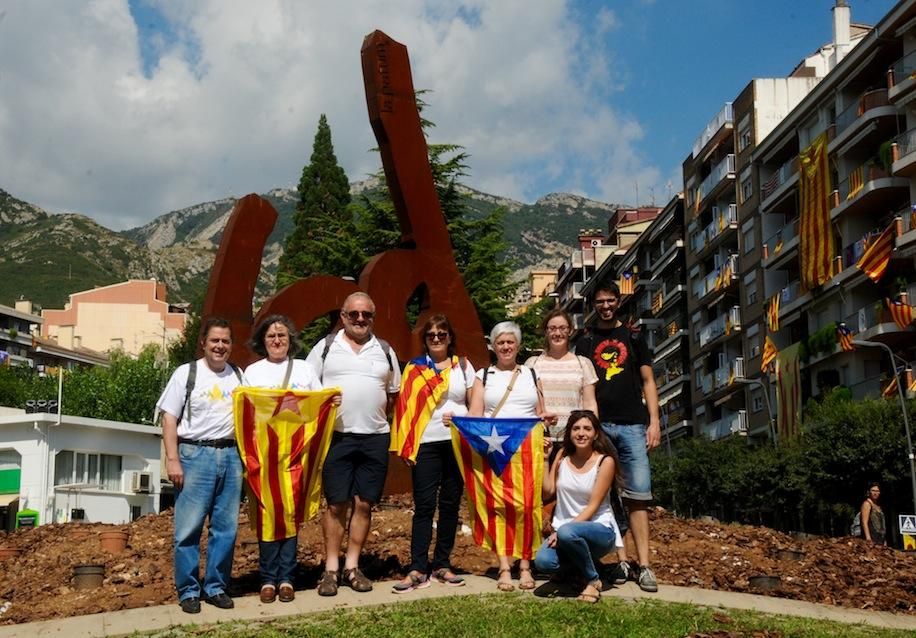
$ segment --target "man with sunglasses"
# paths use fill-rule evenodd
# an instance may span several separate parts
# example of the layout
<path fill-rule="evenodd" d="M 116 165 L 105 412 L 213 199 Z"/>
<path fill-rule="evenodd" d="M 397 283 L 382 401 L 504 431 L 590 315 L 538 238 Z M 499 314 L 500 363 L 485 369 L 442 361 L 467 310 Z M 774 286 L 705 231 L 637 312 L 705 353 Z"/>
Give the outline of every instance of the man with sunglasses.
<path fill-rule="evenodd" d="M 340 313 L 343 328 L 332 337 L 319 341 L 308 355 L 307 360 L 325 387 L 340 387 L 342 400 L 338 410 L 329 451 L 323 466 L 322 481 L 328 507 L 322 522 L 326 549 L 326 565 L 318 585 L 318 594 L 324 596 L 336 595 L 339 582 L 359 592 L 372 591 L 372 582 L 359 570 L 358 561 L 371 523 L 371 508 L 381 497 L 388 467 L 390 430 L 387 418 L 394 403 L 400 383 L 400 373 L 395 353 L 387 343 L 372 334 L 375 306 L 369 295 L 357 291 L 346 298 Z M 344 568 L 340 570 L 339 555 L 350 507 L 348 538 Z"/>
<path fill-rule="evenodd" d="M 660 444 L 659 402 L 652 363 L 645 341 L 632 333 L 630 327 L 624 324 L 617 315 L 620 299 L 619 286 L 613 281 L 599 284 L 590 296 L 597 324 L 576 343 L 576 354 L 591 358 L 597 372 L 596 396 L 601 427 L 619 452 L 621 495 L 627 508 L 629 526 L 637 550 L 639 565 L 636 581 L 640 588 L 649 592 L 657 591 L 656 577 L 649 565 L 649 530 L 648 507 L 652 501 L 651 480 L 648 451 Z M 622 560 L 615 568 L 614 579 L 619 583 L 630 577 L 630 565 Z"/>

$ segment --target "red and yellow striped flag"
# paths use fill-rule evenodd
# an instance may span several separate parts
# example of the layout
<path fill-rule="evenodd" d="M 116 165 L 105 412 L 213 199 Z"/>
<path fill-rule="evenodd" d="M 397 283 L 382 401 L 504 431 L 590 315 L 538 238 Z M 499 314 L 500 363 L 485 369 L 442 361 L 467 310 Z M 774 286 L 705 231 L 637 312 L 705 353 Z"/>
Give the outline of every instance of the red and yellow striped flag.
<path fill-rule="evenodd" d="M 500 555 L 532 560 L 541 542 L 541 522 L 542 508 L 541 493 L 543 474 L 543 428 L 538 418 L 507 419 L 495 418 L 454 417 L 453 421 L 452 438 L 453 449 L 465 483 L 470 521 L 475 543 Z"/>
<path fill-rule="evenodd" d="M 781 292 L 777 292 L 771 299 L 767 309 L 766 319 L 768 328 L 770 332 L 777 332 L 779 329 L 779 311 Z"/>
<path fill-rule="evenodd" d="M 767 373 L 770 366 L 776 359 L 778 351 L 775 345 L 768 334 L 765 338 L 764 346 L 761 358 L 761 373 Z"/>
<path fill-rule="evenodd" d="M 620 295 L 632 295 L 634 292 L 634 280 L 635 278 L 632 272 L 628 271 L 621 274 L 619 283 Z"/>
<path fill-rule="evenodd" d="M 321 469 L 329 446 L 336 414 L 333 397 L 341 391 L 336 388 L 313 392 L 247 387 L 240 387 L 233 394 L 236 438 L 249 493 L 250 519 L 260 541 L 275 541 L 295 536 L 301 523 L 317 514 L 321 492 Z"/>
<path fill-rule="evenodd" d="M 847 201 L 853 199 L 860 192 L 864 185 L 864 164 L 852 171 L 849 176 L 849 191 L 847 197 Z"/>
<path fill-rule="evenodd" d="M 426 356 L 409 362 L 402 373 L 400 390 L 395 409 L 395 416 L 391 432 L 390 451 L 398 456 L 411 462 L 416 462 L 420 442 L 430 418 L 444 392 L 448 390 L 450 374 L 458 362 L 458 357 L 452 357 L 452 366 L 437 372 L 434 364 Z"/>
<path fill-rule="evenodd" d="M 893 398 L 898 392 L 898 378 L 895 371 L 893 378 L 881 389 L 881 394 L 883 398 Z"/>
<path fill-rule="evenodd" d="M 805 149 L 799 155 L 799 184 L 801 205 L 799 219 L 799 251 L 801 266 L 801 282 L 804 289 L 811 290 L 829 280 L 831 276 L 832 260 L 835 253 L 833 232 L 830 219 L 830 174 L 827 149 L 827 137 L 825 132 L 820 135 Z"/>
<path fill-rule="evenodd" d="M 784 439 L 791 438 L 800 433 L 801 413 L 801 384 L 799 350 L 801 344 L 797 343 L 786 348 L 778 354 L 776 368 L 777 381 L 776 386 L 777 408 L 777 428 L 779 436 Z"/>
<path fill-rule="evenodd" d="M 867 246 L 855 266 L 863 272 L 876 283 L 881 279 L 888 266 L 894 246 L 896 230 L 896 225 L 892 222 L 877 238 L 870 238 L 866 241 Z"/>
<path fill-rule="evenodd" d="M 894 322 L 901 330 L 905 329 L 913 323 L 914 317 L 914 310 L 912 306 L 898 299 L 892 300 L 886 297 L 886 303 L 889 311 Z"/>
<path fill-rule="evenodd" d="M 851 352 L 855 350 L 855 346 L 853 343 L 853 334 L 843 321 L 836 324 L 836 335 L 837 341 L 843 352 Z"/>

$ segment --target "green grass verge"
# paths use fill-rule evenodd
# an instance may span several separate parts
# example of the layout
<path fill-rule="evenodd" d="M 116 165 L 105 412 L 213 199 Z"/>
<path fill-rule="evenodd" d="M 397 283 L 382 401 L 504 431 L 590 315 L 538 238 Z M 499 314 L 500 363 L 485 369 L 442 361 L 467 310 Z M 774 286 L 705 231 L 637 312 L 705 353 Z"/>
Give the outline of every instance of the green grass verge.
<path fill-rule="evenodd" d="M 155 632 L 156 638 L 208 635 L 216 638 L 267 637 L 428 638 L 435 636 L 446 638 L 482 637 L 491 638 L 514 637 L 526 638 L 610 636 L 643 637 L 684 637 L 700 631 L 714 638 L 773 638 L 777 636 L 807 638 L 832 637 L 849 638 L 870 637 L 893 638 L 913 638 L 909 632 L 739 611 L 723 612 L 689 605 L 650 601 L 630 602 L 605 597 L 598 605 L 589 605 L 572 600 L 547 600 L 519 595 L 487 595 L 450 597 L 406 602 L 399 604 L 305 615 L 265 621 L 226 623 L 208 627 L 187 627 Z"/>

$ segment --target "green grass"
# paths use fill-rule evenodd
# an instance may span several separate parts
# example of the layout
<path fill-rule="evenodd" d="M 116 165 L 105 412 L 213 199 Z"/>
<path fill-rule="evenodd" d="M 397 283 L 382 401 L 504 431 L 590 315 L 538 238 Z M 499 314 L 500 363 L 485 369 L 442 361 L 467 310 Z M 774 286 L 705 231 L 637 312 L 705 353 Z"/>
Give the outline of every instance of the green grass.
<path fill-rule="evenodd" d="M 689 605 L 657 602 L 629 602 L 605 597 L 599 605 L 589 605 L 572 600 L 548 600 L 518 595 L 487 595 L 452 597 L 413 601 L 400 604 L 306 615 L 273 620 L 222 624 L 205 628 L 189 627 L 155 632 L 157 638 L 205 635 L 218 638 L 267 637 L 425 638 L 504 637 L 545 638 L 557 636 L 580 637 L 681 637 L 704 631 L 714 637 L 744 638 L 753 636 L 814 638 L 819 637 L 857 638 L 861 637 L 912 638 L 911 632 L 736 611 L 723 612 Z"/>

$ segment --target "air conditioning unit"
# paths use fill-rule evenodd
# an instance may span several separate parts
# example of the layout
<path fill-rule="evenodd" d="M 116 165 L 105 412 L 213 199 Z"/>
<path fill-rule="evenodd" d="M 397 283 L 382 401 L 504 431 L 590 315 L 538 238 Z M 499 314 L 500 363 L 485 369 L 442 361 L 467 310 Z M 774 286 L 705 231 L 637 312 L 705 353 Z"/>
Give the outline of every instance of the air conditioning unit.
<path fill-rule="evenodd" d="M 591 247 L 596 247 L 604 245 L 602 239 L 592 239 L 591 242 Z"/>
<path fill-rule="evenodd" d="M 131 473 L 131 493 L 151 493 L 152 489 L 151 485 L 152 483 L 152 473 L 146 472 L 135 471 Z"/>

